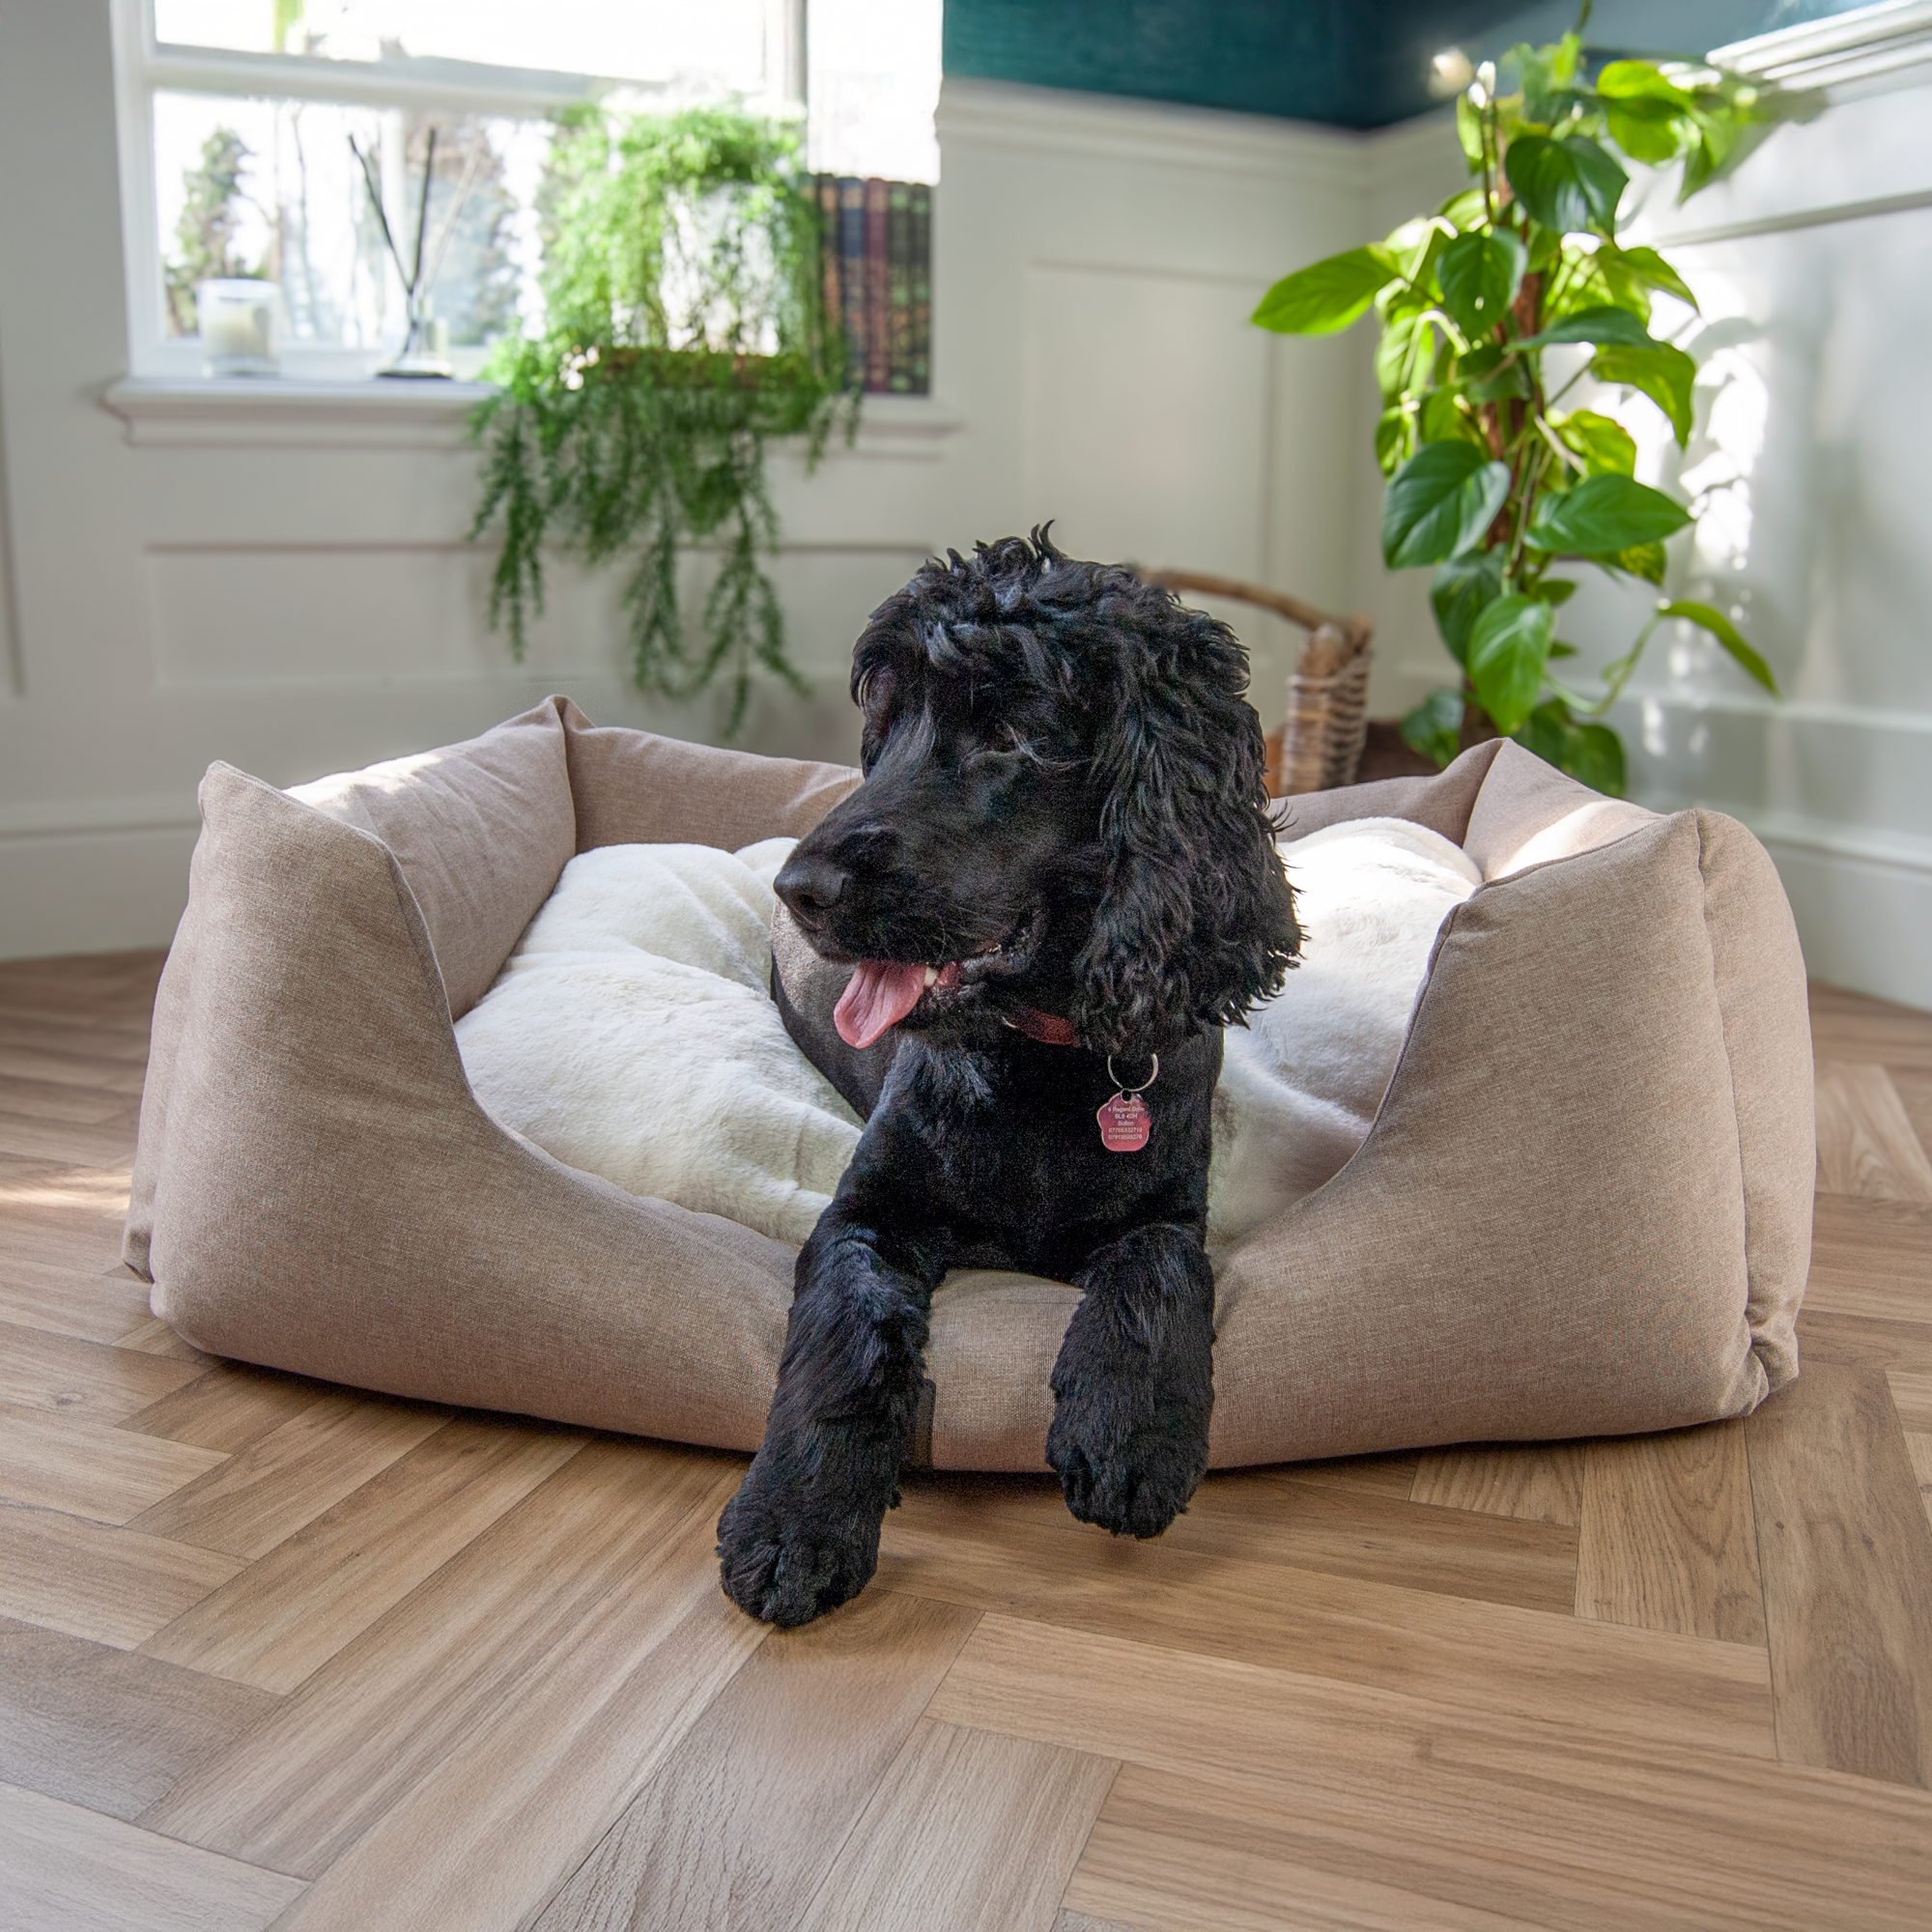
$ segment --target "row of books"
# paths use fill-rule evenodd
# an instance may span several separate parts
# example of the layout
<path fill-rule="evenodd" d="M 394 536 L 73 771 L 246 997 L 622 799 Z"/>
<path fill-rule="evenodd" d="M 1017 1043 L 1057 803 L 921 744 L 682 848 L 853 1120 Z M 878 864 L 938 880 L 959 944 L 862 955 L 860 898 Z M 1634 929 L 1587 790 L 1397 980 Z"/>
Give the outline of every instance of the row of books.
<path fill-rule="evenodd" d="M 822 175 L 813 177 L 822 220 L 825 300 L 828 314 L 841 318 L 852 383 L 867 393 L 928 394 L 930 386 L 931 249 L 931 188 L 929 185 Z"/>

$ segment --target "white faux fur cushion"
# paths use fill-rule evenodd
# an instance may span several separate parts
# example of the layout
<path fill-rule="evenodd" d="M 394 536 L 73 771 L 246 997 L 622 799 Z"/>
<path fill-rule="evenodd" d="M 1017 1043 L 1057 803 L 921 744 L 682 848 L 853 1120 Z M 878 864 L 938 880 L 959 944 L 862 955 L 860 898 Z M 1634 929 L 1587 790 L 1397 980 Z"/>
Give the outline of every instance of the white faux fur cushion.
<path fill-rule="evenodd" d="M 489 991 L 456 1025 L 459 1047 L 475 1096 L 494 1117 L 570 1166 L 602 1176 L 630 1192 L 725 1216 L 779 1239 L 801 1245 L 824 1209 L 857 1144 L 860 1123 L 853 1111 L 790 1040 L 769 993 L 771 881 L 795 841 L 781 838 L 733 853 L 689 844 L 606 846 L 573 857 Z"/>
<path fill-rule="evenodd" d="M 771 882 L 794 841 L 781 838 L 731 854 L 696 844 L 600 847 L 572 859 L 490 990 L 455 1028 L 472 1091 L 493 1116 L 564 1162 L 634 1192 L 728 1217 L 795 1245 L 808 1236 L 858 1143 L 858 1117 L 789 1039 L 769 994 Z M 1364 1139 L 1395 1065 L 1437 925 L 1482 880 L 1475 867 L 1452 841 L 1403 819 L 1376 819 L 1341 823 L 1281 847 L 1298 894 L 1305 955 L 1282 993 L 1226 1035 L 1226 1062 L 1215 1104 L 1208 1236 L 1217 1244 L 1236 1239 L 1333 1176 Z"/>
<path fill-rule="evenodd" d="M 1209 1185 L 1209 1239 L 1217 1244 L 1237 1239 L 1334 1176 L 1365 1139 L 1396 1064 L 1440 921 L 1482 883 L 1482 873 L 1458 845 L 1432 830 L 1397 817 L 1344 821 L 1279 846 L 1296 894 L 1304 954 L 1278 996 L 1250 1012 L 1248 1026 L 1226 1031 L 1223 1073 L 1216 1093 Z"/>

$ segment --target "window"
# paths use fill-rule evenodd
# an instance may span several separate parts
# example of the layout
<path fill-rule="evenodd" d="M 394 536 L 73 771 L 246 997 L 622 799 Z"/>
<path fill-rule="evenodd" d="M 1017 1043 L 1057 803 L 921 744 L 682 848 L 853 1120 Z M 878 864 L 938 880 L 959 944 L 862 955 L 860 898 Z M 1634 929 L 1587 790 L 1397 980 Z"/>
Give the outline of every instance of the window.
<path fill-rule="evenodd" d="M 405 293 L 383 231 L 412 265 L 419 240 L 455 373 L 476 375 L 497 337 L 540 325 L 543 211 L 554 114 L 587 102 L 645 111 L 727 99 L 762 115 L 805 116 L 808 71 L 815 101 L 808 122 L 812 165 L 837 173 L 936 179 L 932 118 L 938 89 L 939 0 L 812 0 L 810 61 L 802 0 L 115 0 L 132 366 L 143 377 L 195 377 L 204 366 L 193 291 L 206 278 L 253 278 L 279 285 L 281 372 L 319 380 L 365 378 L 393 358 L 407 332 Z"/>

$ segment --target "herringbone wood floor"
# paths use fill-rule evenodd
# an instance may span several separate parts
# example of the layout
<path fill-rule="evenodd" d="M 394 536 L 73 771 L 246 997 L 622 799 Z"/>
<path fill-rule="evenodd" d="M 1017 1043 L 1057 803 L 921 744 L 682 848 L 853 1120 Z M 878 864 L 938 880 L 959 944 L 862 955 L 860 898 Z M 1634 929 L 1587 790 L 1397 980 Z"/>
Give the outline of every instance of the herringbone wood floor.
<path fill-rule="evenodd" d="M 879 1580 L 858 1605 L 802 1634 L 776 1636 L 741 1619 L 715 1587 L 712 1528 L 740 1459 L 369 1397 L 202 1357 L 156 1321 L 116 1258 L 156 955 L 0 967 L 0 1925 L 82 1928 L 676 1928 L 1286 1932 L 1285 1928 L 1884 1928 L 1932 1925 L 1932 1017 L 1821 989 L 1816 994 L 1821 1197 L 1801 1380 L 1747 1421 L 1650 1439 L 1454 1450 L 1215 1476 L 1160 1543 L 1124 1546 L 1070 1521 L 1047 1480 L 918 1479 L 889 1524 Z"/>

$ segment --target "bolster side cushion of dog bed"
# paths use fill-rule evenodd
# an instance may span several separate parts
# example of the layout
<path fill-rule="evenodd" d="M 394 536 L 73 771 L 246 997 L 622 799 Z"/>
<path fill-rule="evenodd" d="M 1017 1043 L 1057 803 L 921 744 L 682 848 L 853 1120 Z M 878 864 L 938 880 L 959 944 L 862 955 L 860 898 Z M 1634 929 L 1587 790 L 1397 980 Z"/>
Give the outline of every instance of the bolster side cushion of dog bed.
<path fill-rule="evenodd" d="M 484 993 L 574 853 L 611 843 L 688 841 L 730 850 L 810 830 L 858 775 L 595 726 L 555 698 L 478 739 L 284 793 L 220 764 L 205 780 L 190 899 L 159 989 L 125 1251 L 164 1320 L 207 1350 L 392 1393 L 743 1450 L 760 1439 L 790 1300 L 793 1249 L 726 1218 L 640 1198 L 560 1163 L 490 1117 L 467 1085 L 452 1022 Z M 1808 1257 L 1812 1168 L 1810 1063 L 1803 968 L 1787 906 L 1768 858 L 1742 826 L 1710 811 L 1661 817 L 1588 792 L 1510 744 L 1467 753 L 1437 779 L 1390 781 L 1292 802 L 1291 836 L 1353 817 L 1405 816 L 1458 841 L 1487 881 L 1445 919 L 1395 1074 L 1367 1140 L 1333 1180 L 1221 1255 L 1212 1460 L 1222 1466 L 1481 1439 L 1530 1439 L 1670 1427 L 1746 1411 L 1796 1369 L 1792 1332 Z M 930 1458 L 942 1467 L 1040 1469 L 1050 1408 L 1047 1377 L 1075 1292 L 1020 1275 L 975 1271 L 943 1286 L 932 1311 Z"/>

